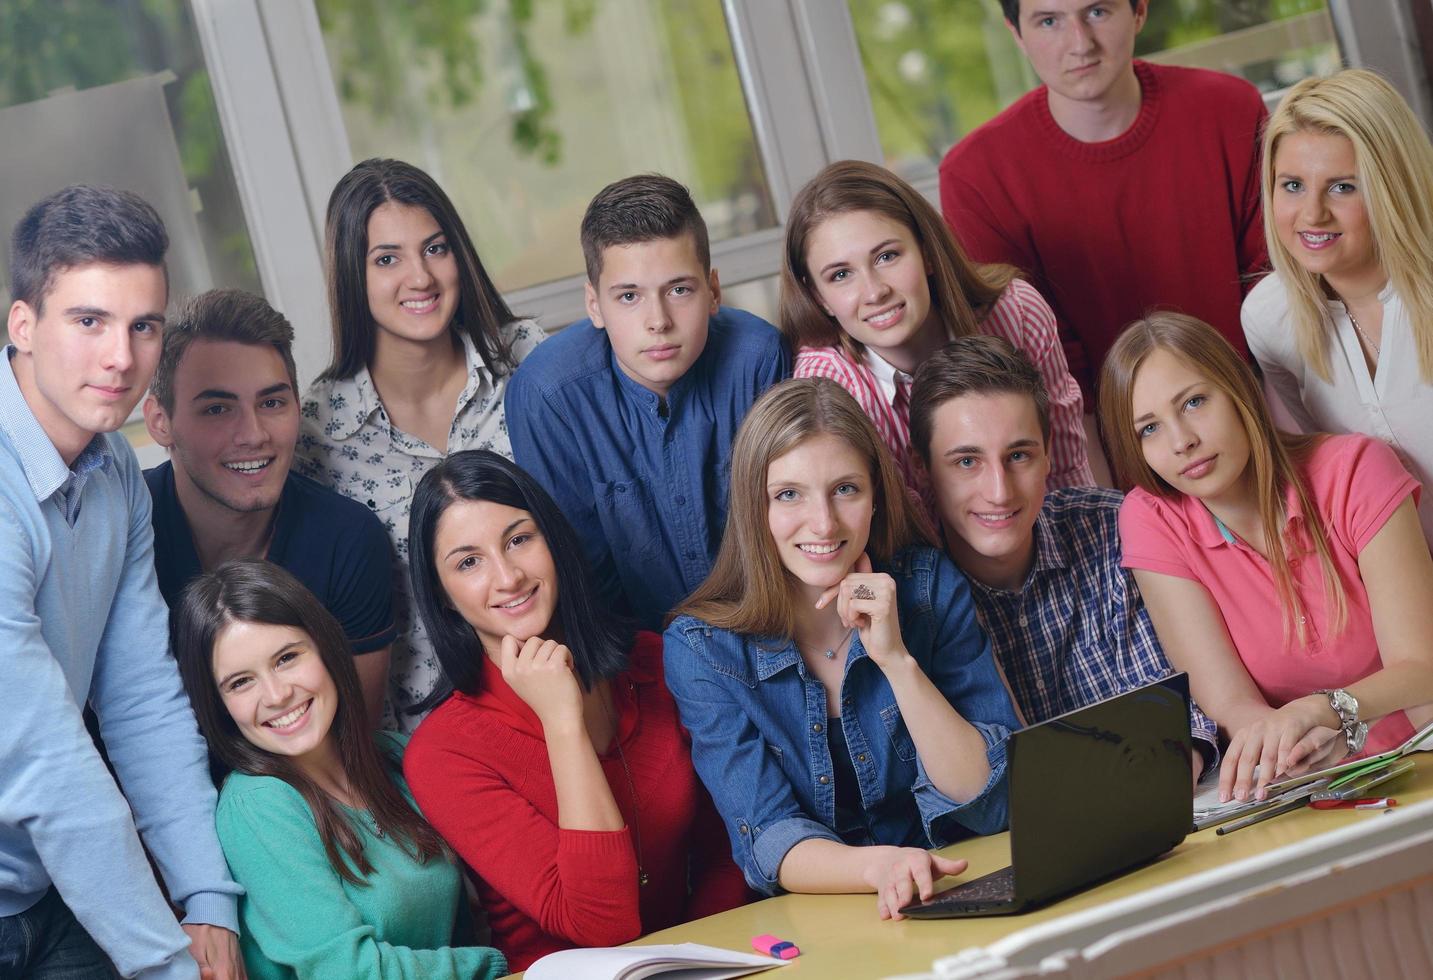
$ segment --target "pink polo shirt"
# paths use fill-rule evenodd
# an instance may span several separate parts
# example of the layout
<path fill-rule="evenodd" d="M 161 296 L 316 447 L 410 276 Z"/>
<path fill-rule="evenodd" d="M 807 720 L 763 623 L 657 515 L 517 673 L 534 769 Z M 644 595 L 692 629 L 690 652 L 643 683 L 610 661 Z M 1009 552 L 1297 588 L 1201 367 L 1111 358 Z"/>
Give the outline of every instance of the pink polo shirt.
<path fill-rule="evenodd" d="M 1345 687 L 1382 668 L 1367 594 L 1358 565 L 1358 556 L 1410 493 L 1416 502 L 1421 488 L 1386 445 L 1362 435 L 1334 435 L 1323 438 L 1313 449 L 1302 471 L 1329 541 L 1332 559 L 1347 595 L 1347 623 L 1342 633 L 1332 636 L 1320 561 L 1304 529 L 1305 518 L 1291 490 L 1286 499 L 1287 522 L 1283 536 L 1297 593 L 1305 611 L 1305 642 L 1301 645 L 1295 632 L 1285 635 L 1281 605 L 1269 562 L 1240 539 L 1228 542 L 1203 504 L 1189 496 L 1158 497 L 1138 488 L 1127 494 L 1119 518 L 1124 566 L 1190 579 L 1203 585 L 1216 602 L 1238 655 L 1265 699 L 1275 708 L 1317 690 Z M 1414 732 L 1401 710 L 1372 725 L 1365 752 L 1371 754 L 1399 745 Z"/>

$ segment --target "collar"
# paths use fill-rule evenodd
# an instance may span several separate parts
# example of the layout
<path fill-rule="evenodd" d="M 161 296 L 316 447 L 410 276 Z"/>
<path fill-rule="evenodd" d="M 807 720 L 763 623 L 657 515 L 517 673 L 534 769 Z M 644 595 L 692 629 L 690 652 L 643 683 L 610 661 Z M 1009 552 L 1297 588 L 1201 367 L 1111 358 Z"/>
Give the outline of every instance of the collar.
<path fill-rule="evenodd" d="M 629 376 L 618 361 L 610 340 L 607 341 L 610 370 L 615 376 L 620 390 L 627 399 L 653 414 L 660 414 L 664 400 L 666 404 L 666 418 L 671 419 L 676 406 L 680 404 L 693 383 L 693 378 L 705 362 L 710 343 L 710 336 L 707 346 L 684 374 L 671 385 L 664 398 Z"/>
<path fill-rule="evenodd" d="M 793 639 L 784 640 L 774 637 L 752 638 L 756 653 L 756 673 L 758 681 L 764 681 L 801 663 L 801 655 Z M 849 674 L 853 663 L 868 656 L 861 642 L 859 631 L 853 631 L 846 657 L 845 673 Z"/>
<path fill-rule="evenodd" d="M 1384 287 L 1377 293 L 1377 300 L 1386 310 L 1397 297 L 1391 275 Z M 1347 306 L 1342 300 L 1335 298 L 1326 298 L 1325 302 L 1328 309 L 1335 313 L 1347 313 Z"/>
<path fill-rule="evenodd" d="M 365 362 L 352 378 L 332 380 L 329 396 L 330 405 L 336 399 L 341 399 L 344 407 L 335 412 L 330 422 L 332 438 L 342 441 L 351 438 L 367 425 L 387 427 L 386 415 L 369 367 Z M 485 381 L 491 381 L 491 377 L 484 365 L 471 338 L 464 331 L 456 331 L 464 350 L 467 367 L 467 380 L 457 402 L 455 417 L 460 414 Z"/>
<path fill-rule="evenodd" d="M 544 738 L 542 724 L 535 712 L 511 688 L 504 679 L 500 668 L 480 649 L 476 654 L 481 657 L 480 690 L 475 696 L 458 692 L 454 696 L 465 700 L 477 707 L 492 711 L 504 717 L 515 730 L 539 740 Z M 656 683 L 656 675 L 644 664 L 639 662 L 638 649 L 634 647 L 629 667 L 611 679 L 610 687 L 618 717 L 618 740 L 627 744 L 637 727 L 640 711 L 635 686 Z M 660 657 L 660 644 L 656 653 Z"/>
<path fill-rule="evenodd" d="M 1236 541 L 1225 537 L 1225 532 L 1221 530 L 1221 524 L 1203 502 L 1195 498 L 1184 496 L 1179 505 L 1183 508 L 1186 523 L 1197 543 L 1206 550 L 1234 546 Z M 1286 519 L 1282 534 L 1285 545 L 1300 540 L 1305 518 L 1294 487 L 1290 485 L 1284 488 L 1284 508 Z"/>
<path fill-rule="evenodd" d="M 43 429 L 20 390 L 11 362 L 17 351 L 13 345 L 7 345 L 0 360 L 0 428 L 7 434 L 17 451 L 30 488 L 39 502 L 47 500 L 74 476 L 83 476 L 108 464 L 114 455 L 102 434 L 96 434 L 70 467 L 66 465 L 58 450 Z"/>
<path fill-rule="evenodd" d="M 1042 507 L 1032 531 L 1035 545 L 1035 554 L 1032 564 L 1019 588 L 1010 590 L 987 585 L 972 577 L 967 576 L 971 586 L 986 595 L 1019 595 L 1034 581 L 1037 575 L 1046 572 L 1063 572 L 1071 566 L 1067 554 L 1047 507 Z"/>

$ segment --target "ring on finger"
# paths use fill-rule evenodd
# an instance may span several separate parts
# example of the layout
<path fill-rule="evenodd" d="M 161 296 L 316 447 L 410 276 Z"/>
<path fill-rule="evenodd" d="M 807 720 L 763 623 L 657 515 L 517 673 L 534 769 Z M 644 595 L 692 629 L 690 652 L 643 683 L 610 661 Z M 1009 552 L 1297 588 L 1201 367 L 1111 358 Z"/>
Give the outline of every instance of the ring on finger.
<path fill-rule="evenodd" d="M 866 585 L 863 583 L 857 585 L 853 591 L 852 598 L 860 600 L 872 600 L 876 598 L 874 592 Z"/>

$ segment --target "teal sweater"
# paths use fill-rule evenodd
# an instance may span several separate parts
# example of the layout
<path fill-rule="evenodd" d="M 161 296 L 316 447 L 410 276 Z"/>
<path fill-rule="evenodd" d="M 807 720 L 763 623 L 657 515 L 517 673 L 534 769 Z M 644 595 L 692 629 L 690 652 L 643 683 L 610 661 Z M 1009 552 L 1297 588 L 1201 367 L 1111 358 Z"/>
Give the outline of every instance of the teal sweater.
<path fill-rule="evenodd" d="M 463 894 L 458 871 L 450 860 L 439 856 L 422 865 L 389 837 L 378 837 L 367 811 L 349 811 L 373 871 L 362 887 L 343 880 L 329 864 L 311 811 L 297 790 L 281 779 L 232 773 L 222 787 L 217 812 L 217 832 L 233 876 L 246 890 L 240 905 L 242 951 L 250 980 L 488 980 L 506 974 L 505 958 L 492 948 L 448 946 Z M 384 731 L 376 737 L 384 756 L 398 762 L 407 737 Z M 407 787 L 397 771 L 392 775 L 407 797 Z"/>

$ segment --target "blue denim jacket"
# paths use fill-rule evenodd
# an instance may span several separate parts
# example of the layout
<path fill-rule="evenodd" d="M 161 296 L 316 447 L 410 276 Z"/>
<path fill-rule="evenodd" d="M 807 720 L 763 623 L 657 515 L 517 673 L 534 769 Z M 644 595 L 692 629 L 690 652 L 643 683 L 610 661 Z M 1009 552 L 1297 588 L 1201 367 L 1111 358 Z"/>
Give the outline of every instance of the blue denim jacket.
<path fill-rule="evenodd" d="M 825 689 L 807 670 L 794 643 L 787 639 L 738 635 L 687 616 L 678 617 L 665 632 L 665 675 L 691 737 L 693 762 L 725 822 L 736 860 L 751 887 L 769 895 L 779 892 L 778 869 L 786 853 L 803 839 L 820 838 L 846 843 L 934 847 L 968 834 L 997 832 L 1007 824 L 1004 738 L 1019 724 L 985 638 L 978 625 L 966 579 L 944 554 L 923 546 L 899 553 L 885 569 L 896 581 L 902 637 L 910 653 L 962 717 L 974 724 L 987 741 L 991 777 L 980 794 L 963 804 L 946 796 L 931 784 L 884 674 L 853 634 L 842 685 L 841 723 L 857 776 L 866 825 L 842 834 L 836 829 L 836 789 L 825 727 L 828 721 Z"/>

